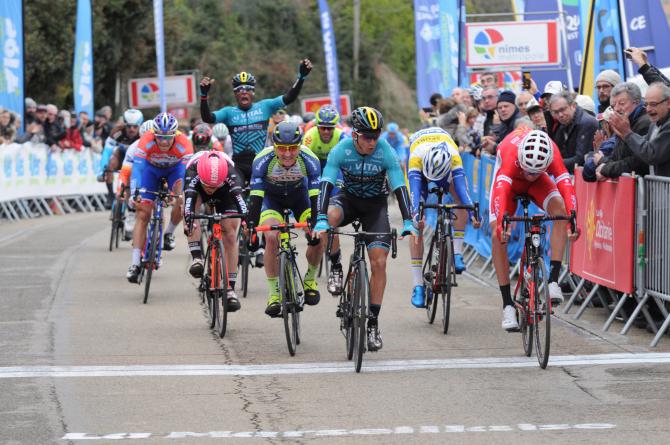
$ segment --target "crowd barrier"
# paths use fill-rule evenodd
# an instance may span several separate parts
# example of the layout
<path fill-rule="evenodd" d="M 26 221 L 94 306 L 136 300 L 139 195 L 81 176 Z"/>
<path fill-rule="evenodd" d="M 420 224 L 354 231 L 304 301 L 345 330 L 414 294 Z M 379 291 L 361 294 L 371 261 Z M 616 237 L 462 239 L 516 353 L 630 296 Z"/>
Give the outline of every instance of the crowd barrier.
<path fill-rule="evenodd" d="M 87 149 L 80 152 L 73 150 L 67 150 L 60 152 L 51 152 L 46 145 L 30 143 L 20 144 L 8 144 L 0 145 L 0 219 L 15 220 L 59 213 L 69 213 L 77 211 L 88 212 L 104 209 L 103 198 L 106 193 L 105 185 L 96 181 L 96 167 L 100 161 L 100 156 Z"/>

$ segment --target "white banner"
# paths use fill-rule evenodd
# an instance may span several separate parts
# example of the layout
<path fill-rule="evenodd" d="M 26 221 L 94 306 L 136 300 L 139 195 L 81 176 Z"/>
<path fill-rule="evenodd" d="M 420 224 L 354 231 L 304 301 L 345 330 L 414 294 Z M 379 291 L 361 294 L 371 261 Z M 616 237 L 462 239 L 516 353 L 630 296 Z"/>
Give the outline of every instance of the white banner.
<path fill-rule="evenodd" d="M 106 193 L 105 184 L 97 182 L 95 166 L 100 163 L 100 155 L 93 153 L 88 149 L 78 152 L 74 150 L 66 150 L 61 153 L 51 153 L 46 145 L 42 144 L 29 143 L 0 145 L 0 201 L 6 201 L 25 198 Z"/>
<path fill-rule="evenodd" d="M 167 105 L 172 107 L 181 106 L 193 106 L 197 101 L 195 75 L 190 73 L 189 75 L 167 76 L 164 81 L 165 87 L 164 95 Z M 129 103 L 131 108 L 152 108 L 161 106 L 161 91 L 159 78 L 142 78 L 132 79 L 128 82 L 129 94 Z"/>

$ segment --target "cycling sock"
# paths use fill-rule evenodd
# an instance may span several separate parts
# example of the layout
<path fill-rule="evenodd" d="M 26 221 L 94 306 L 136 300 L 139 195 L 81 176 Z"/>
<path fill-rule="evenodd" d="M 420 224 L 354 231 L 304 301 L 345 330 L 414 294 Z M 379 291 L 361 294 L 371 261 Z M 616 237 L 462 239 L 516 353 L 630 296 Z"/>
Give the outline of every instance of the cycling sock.
<path fill-rule="evenodd" d="M 203 258 L 202 257 L 202 250 L 199 241 L 193 241 L 188 243 L 190 253 L 193 259 Z"/>
<path fill-rule="evenodd" d="M 172 223 L 172 221 L 170 221 L 167 226 L 166 229 L 165 233 L 168 234 L 173 234 L 176 228 L 176 224 Z"/>
<path fill-rule="evenodd" d="M 512 306 L 514 305 L 513 301 L 511 297 L 511 289 L 510 284 L 506 284 L 508 285 L 500 285 L 500 290 L 502 295 L 503 307 L 510 305 Z"/>
<path fill-rule="evenodd" d="M 550 267 L 549 282 L 558 282 L 559 277 L 561 269 L 562 263 L 561 261 L 551 260 L 550 263 Z"/>
<path fill-rule="evenodd" d="M 422 268 L 422 258 L 420 257 L 418 258 L 411 258 L 411 267 L 413 278 L 413 285 L 418 286 L 423 285 Z"/>
<path fill-rule="evenodd" d="M 307 280 L 311 281 L 315 280 L 315 277 L 319 267 L 318 265 L 314 266 L 308 263 L 308 268 L 304 278 L 306 282 Z"/>
<path fill-rule="evenodd" d="M 381 305 L 379 304 L 370 304 L 370 311 L 372 315 L 375 319 L 378 318 L 381 309 Z"/>
<path fill-rule="evenodd" d="M 341 258 L 341 250 L 340 252 L 339 248 L 337 252 L 331 252 L 330 256 L 329 257 L 330 260 L 332 265 L 340 264 Z"/>
<path fill-rule="evenodd" d="M 228 275 L 228 288 L 234 290 L 235 288 L 237 276 L 237 272 L 229 272 Z"/>
<path fill-rule="evenodd" d="M 132 265 L 140 265 L 141 256 L 141 252 L 139 248 L 133 248 L 132 253 Z"/>
<path fill-rule="evenodd" d="M 279 295 L 279 290 L 278 277 L 268 277 L 267 279 L 269 296 L 272 297 L 278 297 Z"/>
<path fill-rule="evenodd" d="M 457 254 L 462 254 L 463 252 L 463 241 L 465 232 L 463 231 L 458 230 L 454 230 L 453 235 L 454 253 Z"/>

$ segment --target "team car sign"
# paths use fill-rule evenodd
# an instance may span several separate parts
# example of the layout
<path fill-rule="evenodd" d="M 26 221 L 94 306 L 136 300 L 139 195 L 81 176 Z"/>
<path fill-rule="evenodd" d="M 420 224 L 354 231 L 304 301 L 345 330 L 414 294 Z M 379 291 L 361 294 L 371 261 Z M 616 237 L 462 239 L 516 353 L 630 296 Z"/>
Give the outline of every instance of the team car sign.
<path fill-rule="evenodd" d="M 165 90 L 167 105 L 174 107 L 195 105 L 197 101 L 195 75 L 190 73 L 190 75 L 168 76 L 165 79 Z M 158 78 L 140 78 L 138 79 L 131 79 L 128 84 L 129 88 L 129 97 L 130 107 L 135 108 L 153 108 L 160 107 L 160 90 Z"/>
<path fill-rule="evenodd" d="M 557 65 L 561 63 L 559 35 L 557 21 L 528 21 L 524 22 L 507 22 L 473 23 L 466 24 L 466 65 L 471 68 L 476 67 L 530 65 Z"/>

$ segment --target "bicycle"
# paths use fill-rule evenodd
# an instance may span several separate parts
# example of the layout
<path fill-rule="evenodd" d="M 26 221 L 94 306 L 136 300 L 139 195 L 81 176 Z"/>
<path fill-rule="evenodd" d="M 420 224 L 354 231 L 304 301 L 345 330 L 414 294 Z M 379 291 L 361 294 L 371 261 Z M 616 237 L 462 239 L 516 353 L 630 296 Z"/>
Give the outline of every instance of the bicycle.
<path fill-rule="evenodd" d="M 226 332 L 228 311 L 227 304 L 228 276 L 228 267 L 225 261 L 225 253 L 223 241 L 221 220 L 235 218 L 244 218 L 243 214 L 194 214 L 193 219 L 204 220 L 208 221 L 207 247 L 204 262 L 204 272 L 200 280 L 199 290 L 206 300 L 209 314 L 209 329 L 216 329 L 220 338 L 224 337 Z"/>
<path fill-rule="evenodd" d="M 111 212 L 111 230 L 109 246 L 109 251 L 113 251 L 113 247 L 119 248 L 119 238 L 121 238 L 124 231 L 126 206 L 124 195 L 126 189 L 125 184 L 121 184 L 119 195 L 117 196 L 112 205 Z"/>
<path fill-rule="evenodd" d="M 548 363 L 550 352 L 551 315 L 553 310 L 548 288 L 548 271 L 543 257 L 546 228 L 543 222 L 564 220 L 569 222 L 574 233 L 576 225 L 576 218 L 574 210 L 570 216 L 548 216 L 544 214 L 529 216 L 528 207 L 530 203 L 530 197 L 523 195 L 516 198 L 523 205 L 523 216 L 514 216 L 504 215 L 503 220 L 503 233 L 506 233 L 508 226 L 510 222 L 524 222 L 524 244 L 518 278 L 514 293 L 514 302 L 525 355 L 529 357 L 532 352 L 534 340 L 536 354 L 540 368 L 545 369 Z"/>
<path fill-rule="evenodd" d="M 288 349 L 291 356 L 295 355 L 297 347 L 300 343 L 300 313 L 303 309 L 304 301 L 304 289 L 301 275 L 296 263 L 297 252 L 296 248 L 290 241 L 299 235 L 291 230 L 308 228 L 308 222 L 299 222 L 295 223 L 285 223 L 267 226 L 256 226 L 256 232 L 279 231 L 279 285 L 281 301 L 281 315 L 283 319 Z M 285 209 L 283 213 L 284 221 L 288 221 L 291 210 Z"/>
<path fill-rule="evenodd" d="M 430 194 L 437 193 L 437 204 L 431 204 L 419 203 L 419 220 L 423 219 L 424 209 L 437 209 L 437 221 L 435 230 L 431 238 L 428 253 L 422 267 L 422 274 L 426 291 L 426 306 L 428 321 L 431 325 L 434 321 L 437 313 L 438 299 L 442 300 L 442 328 L 444 335 L 448 333 L 450 317 L 451 291 L 452 287 L 457 287 L 454 257 L 452 222 L 455 218 L 453 211 L 459 209 L 470 210 L 474 212 L 476 219 L 479 219 L 479 204 L 470 205 L 442 204 L 444 192 L 440 186 L 429 189 Z"/>
<path fill-rule="evenodd" d="M 350 257 L 348 269 L 343 289 L 339 297 L 338 309 L 336 314 L 340 321 L 340 330 L 345 337 L 347 360 L 354 360 L 355 371 L 360 372 L 362 364 L 362 357 L 367 347 L 366 342 L 367 338 L 366 331 L 367 322 L 369 318 L 368 311 L 370 304 L 369 279 L 365 257 L 366 245 L 366 236 L 384 236 L 391 235 L 392 241 L 392 259 L 397 257 L 397 232 L 395 228 L 389 233 L 364 232 L 360 230 L 361 224 L 360 220 L 356 219 L 352 222 L 353 232 L 345 232 L 334 229 L 328 229 L 328 242 L 326 252 L 330 253 L 334 234 L 354 237 L 354 251 Z"/>
<path fill-rule="evenodd" d="M 146 278 L 143 303 L 147 304 L 153 270 L 157 270 L 160 265 L 162 249 L 163 229 L 163 209 L 169 205 L 169 200 L 176 197 L 168 188 L 167 179 L 163 177 L 161 180 L 161 185 L 158 192 L 149 191 L 144 188 L 135 189 L 134 199 L 138 198 L 140 193 L 148 193 L 157 197 L 152 204 L 152 213 L 151 218 L 147 227 L 147 235 L 145 245 L 142 256 L 140 271 L 138 278 L 138 284 L 141 284 L 146 272 Z"/>
<path fill-rule="evenodd" d="M 239 268 L 240 284 L 243 298 L 247 298 L 248 288 L 249 267 L 255 267 L 254 263 L 252 263 L 251 259 L 256 254 L 251 252 L 248 247 L 249 237 L 247 233 L 245 222 L 243 220 L 238 233 L 238 264 Z M 247 185 L 244 190 L 245 201 L 248 203 L 250 188 L 247 183 Z"/>

